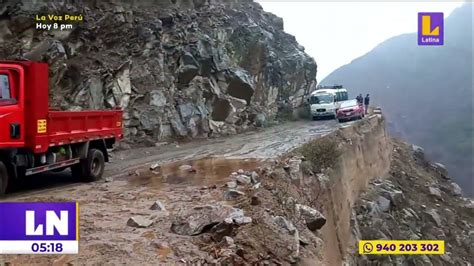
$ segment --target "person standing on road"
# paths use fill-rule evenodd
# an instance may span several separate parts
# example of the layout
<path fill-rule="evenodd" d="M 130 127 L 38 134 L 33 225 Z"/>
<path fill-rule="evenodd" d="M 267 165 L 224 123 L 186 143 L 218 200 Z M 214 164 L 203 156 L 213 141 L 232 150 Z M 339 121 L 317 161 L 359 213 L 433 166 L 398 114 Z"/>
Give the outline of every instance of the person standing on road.
<path fill-rule="evenodd" d="M 364 99 L 365 110 L 365 114 L 368 114 L 368 110 L 370 99 L 369 95 L 368 93 Z"/>
<path fill-rule="evenodd" d="M 363 98 L 362 94 L 359 94 L 356 98 L 357 101 L 360 106 L 363 102 Z"/>

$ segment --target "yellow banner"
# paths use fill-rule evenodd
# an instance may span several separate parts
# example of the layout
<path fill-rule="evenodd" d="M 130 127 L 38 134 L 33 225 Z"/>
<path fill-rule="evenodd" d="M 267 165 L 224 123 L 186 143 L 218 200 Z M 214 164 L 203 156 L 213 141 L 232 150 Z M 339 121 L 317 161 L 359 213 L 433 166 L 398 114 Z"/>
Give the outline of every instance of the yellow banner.
<path fill-rule="evenodd" d="M 388 254 L 403 254 L 407 255 L 414 254 L 445 254 L 445 240 L 360 240 L 359 243 L 359 254 L 365 254 L 363 255 L 372 254 L 379 254 L 383 255 Z"/>

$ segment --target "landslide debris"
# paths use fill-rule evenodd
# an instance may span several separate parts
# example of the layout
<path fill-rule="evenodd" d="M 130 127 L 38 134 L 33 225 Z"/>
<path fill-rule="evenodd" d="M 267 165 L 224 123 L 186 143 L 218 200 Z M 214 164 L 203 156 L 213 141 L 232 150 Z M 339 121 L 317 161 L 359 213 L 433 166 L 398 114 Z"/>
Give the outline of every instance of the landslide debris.
<path fill-rule="evenodd" d="M 50 66 L 50 101 L 52 106 L 69 110 L 96 109 L 120 107 L 124 109 L 125 138 L 130 141 L 154 144 L 161 139 L 210 136 L 238 133 L 250 127 L 266 125 L 266 121 L 275 117 L 280 103 L 298 106 L 303 100 L 303 96 L 316 85 L 316 63 L 296 41 L 294 37 L 284 32 L 282 19 L 263 10 L 260 5 L 251 1 L 224 0 L 128 1 L 63 1 L 59 2 L 0 0 L 0 59 L 23 59 L 48 62 Z M 34 16 L 56 14 L 82 14 L 83 21 L 75 22 L 73 30 L 53 31 L 36 30 Z"/>
<path fill-rule="evenodd" d="M 394 149 L 390 172 L 387 177 L 375 179 L 370 182 L 367 192 L 363 194 L 357 203 L 353 215 L 352 228 L 356 239 L 435 240 L 445 240 L 446 255 L 425 255 L 355 256 L 353 263 L 360 265 L 382 265 L 386 264 L 409 265 L 470 265 L 474 251 L 474 203 L 471 199 L 462 197 L 460 187 L 452 181 L 447 172 L 440 164 L 434 164 L 426 161 L 423 150 L 419 147 L 410 145 L 394 139 Z"/>

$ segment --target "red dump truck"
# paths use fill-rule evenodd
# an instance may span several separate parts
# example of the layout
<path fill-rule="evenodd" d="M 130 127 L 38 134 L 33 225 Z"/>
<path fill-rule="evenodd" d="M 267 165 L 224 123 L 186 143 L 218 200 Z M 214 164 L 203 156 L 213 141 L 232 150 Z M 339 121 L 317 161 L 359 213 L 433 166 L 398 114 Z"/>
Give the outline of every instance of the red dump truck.
<path fill-rule="evenodd" d="M 4 194 L 9 182 L 22 177 L 36 174 L 47 171 L 58 171 L 70 167 L 73 175 L 85 181 L 93 181 L 102 178 L 105 163 L 109 158 L 107 151 L 117 140 L 123 138 L 122 127 L 122 110 L 92 111 L 60 111 L 50 109 L 48 99 L 48 66 L 44 63 L 21 61 L 0 61 L 0 195 Z"/>

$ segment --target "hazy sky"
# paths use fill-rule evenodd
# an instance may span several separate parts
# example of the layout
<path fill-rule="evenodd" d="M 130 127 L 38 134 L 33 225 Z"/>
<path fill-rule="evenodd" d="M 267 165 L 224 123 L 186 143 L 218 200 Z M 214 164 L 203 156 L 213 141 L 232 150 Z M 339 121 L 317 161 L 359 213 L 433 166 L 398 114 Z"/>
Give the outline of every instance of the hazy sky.
<path fill-rule="evenodd" d="M 318 82 L 339 67 L 368 52 L 378 44 L 391 37 L 417 31 L 417 12 L 444 12 L 445 19 L 456 7 L 463 5 L 461 1 L 430 1 L 416 2 L 412 1 L 394 2 L 367 1 L 363 2 L 321 1 L 297 1 L 257 0 L 266 11 L 273 13 L 283 18 L 285 31 L 295 36 L 298 42 L 306 48 L 306 52 L 315 58 L 318 65 L 318 72 L 317 76 Z"/>

